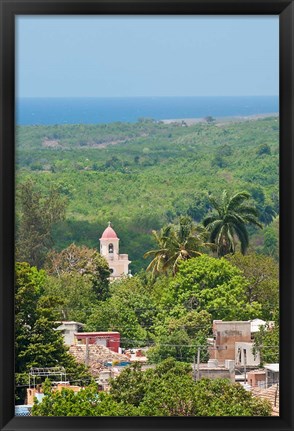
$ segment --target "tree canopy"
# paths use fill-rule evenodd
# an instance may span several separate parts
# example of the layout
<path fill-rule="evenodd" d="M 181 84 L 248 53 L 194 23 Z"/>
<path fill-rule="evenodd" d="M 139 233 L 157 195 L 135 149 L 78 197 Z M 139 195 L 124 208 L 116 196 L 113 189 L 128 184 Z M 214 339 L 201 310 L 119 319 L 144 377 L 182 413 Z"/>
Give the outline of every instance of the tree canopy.
<path fill-rule="evenodd" d="M 21 386 L 28 383 L 28 373 L 31 367 L 50 367 L 61 366 L 66 369 L 67 376 L 74 380 L 89 380 L 89 374 L 83 365 L 79 365 L 69 353 L 67 348 L 64 343 L 62 333 L 55 330 L 59 325 L 56 321 L 58 317 L 55 307 L 59 300 L 59 298 L 42 295 L 45 274 L 43 270 L 39 271 L 34 267 L 30 267 L 28 263 L 16 263 L 15 312 L 15 323 L 16 327 L 15 338 L 15 351 L 16 361 L 15 365 L 16 377 L 16 383 Z M 23 399 L 24 393 L 20 388 L 17 392 L 17 396 Z"/>
<path fill-rule="evenodd" d="M 259 255 L 250 253 L 250 254 L 244 256 L 237 252 L 235 255 L 226 257 L 230 263 L 241 270 L 242 273 L 248 282 L 245 292 L 248 303 L 258 302 L 261 305 L 262 315 L 263 320 L 272 320 L 278 309 L 279 305 L 279 270 L 277 262 L 271 257 L 259 254 Z"/>
<path fill-rule="evenodd" d="M 248 286 L 248 282 L 239 269 L 234 266 L 224 258 L 219 259 L 205 255 L 182 263 L 179 268 L 177 275 L 171 283 L 163 299 L 163 305 L 172 310 L 176 304 L 181 306 L 188 310 L 194 310 L 198 311 L 205 310 L 211 314 L 213 319 L 234 320 L 247 320 L 261 316 L 261 304 L 254 301 L 250 304 L 247 299 L 246 292 Z"/>
<path fill-rule="evenodd" d="M 104 257 L 99 254 L 96 249 L 91 249 L 85 246 L 79 247 L 72 243 L 71 245 L 59 253 L 53 250 L 48 254 L 45 264 L 45 268 L 50 275 L 65 279 L 69 282 L 71 276 L 78 275 L 82 276 L 90 281 L 94 292 L 99 300 L 105 300 L 109 295 L 109 286 L 108 277 L 110 276 L 110 272 L 108 264 Z"/>
<path fill-rule="evenodd" d="M 47 253 L 53 245 L 52 229 L 55 223 L 65 218 L 66 200 L 60 193 L 57 186 L 51 186 L 46 194 L 37 189 L 36 185 L 31 179 L 23 183 L 18 184 L 16 198 L 16 261 L 25 261 L 34 266 L 40 268 L 43 264 Z"/>

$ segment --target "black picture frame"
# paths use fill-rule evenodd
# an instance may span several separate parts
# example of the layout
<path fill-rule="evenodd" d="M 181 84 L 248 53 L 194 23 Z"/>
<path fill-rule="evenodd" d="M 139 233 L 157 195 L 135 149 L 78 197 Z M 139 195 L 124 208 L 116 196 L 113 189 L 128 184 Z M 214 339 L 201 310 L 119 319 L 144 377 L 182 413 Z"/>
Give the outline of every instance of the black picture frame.
<path fill-rule="evenodd" d="M 148 430 L 177 429 L 217 430 L 222 429 L 259 430 L 293 430 L 294 421 L 293 378 L 293 313 L 294 308 L 293 299 L 293 191 L 294 81 L 293 77 L 294 61 L 294 7 L 293 0 L 160 0 L 132 0 L 128 1 L 114 0 L 58 0 L 0 0 L 1 62 L 1 195 L 0 269 L 1 281 L 0 317 L 1 369 L 0 416 L 1 430 L 60 430 L 67 429 L 76 430 L 97 429 L 101 430 L 136 429 Z M 193 15 L 279 15 L 280 25 L 280 173 L 281 225 L 280 229 L 281 337 L 280 382 L 280 416 L 264 418 L 260 417 L 197 418 L 149 417 L 144 418 L 128 417 L 121 418 L 99 417 L 81 418 L 71 417 L 67 418 L 14 417 L 14 239 L 14 118 L 15 74 L 14 70 L 15 20 L 16 15 L 94 15 L 92 14 L 143 15 Z"/>

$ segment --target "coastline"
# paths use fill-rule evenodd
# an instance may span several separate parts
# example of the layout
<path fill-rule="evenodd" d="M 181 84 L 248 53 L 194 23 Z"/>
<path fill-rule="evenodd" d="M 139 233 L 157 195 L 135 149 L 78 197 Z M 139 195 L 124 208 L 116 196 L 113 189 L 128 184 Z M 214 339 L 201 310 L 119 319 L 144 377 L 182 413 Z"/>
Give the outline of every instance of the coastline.
<path fill-rule="evenodd" d="M 236 123 L 248 121 L 252 121 L 266 118 L 275 117 L 279 118 L 279 113 L 274 113 L 256 114 L 245 116 L 237 116 L 217 117 L 213 117 L 215 121 L 214 120 L 213 124 L 218 125 L 229 123 Z M 207 121 L 204 116 L 201 118 L 189 118 L 169 119 L 159 120 L 159 122 L 166 124 L 177 124 L 189 126 L 200 123 L 206 123 L 207 125 Z"/>

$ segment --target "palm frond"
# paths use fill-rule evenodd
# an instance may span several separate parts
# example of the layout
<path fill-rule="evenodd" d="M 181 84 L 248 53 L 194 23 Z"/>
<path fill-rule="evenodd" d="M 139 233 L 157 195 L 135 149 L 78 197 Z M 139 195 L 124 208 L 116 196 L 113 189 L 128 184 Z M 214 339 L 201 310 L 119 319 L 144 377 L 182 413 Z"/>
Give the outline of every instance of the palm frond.
<path fill-rule="evenodd" d="M 261 228 L 262 230 L 263 226 L 258 220 L 255 216 L 252 216 L 248 214 L 249 215 L 244 216 L 244 218 L 246 221 L 246 223 L 252 224 Z"/>
<path fill-rule="evenodd" d="M 209 196 L 209 200 L 214 209 L 220 214 L 222 213 L 222 206 L 213 196 Z"/>
<path fill-rule="evenodd" d="M 228 224 L 232 224 L 239 223 L 246 224 L 246 219 L 235 212 L 231 212 L 233 213 L 228 213 L 224 219 L 224 222 Z"/>
<path fill-rule="evenodd" d="M 241 248 L 241 252 L 244 256 L 249 245 L 249 240 L 248 233 L 245 226 L 243 225 L 237 225 L 233 227 L 240 241 Z"/>
<path fill-rule="evenodd" d="M 165 248 L 166 249 L 161 249 L 151 250 L 145 253 L 143 257 L 146 258 L 153 255 L 156 257 L 157 256 L 162 255 L 166 253 L 167 253 L 167 249 Z"/>
<path fill-rule="evenodd" d="M 202 223 L 203 223 L 204 227 L 210 229 L 210 225 L 221 218 L 218 216 L 220 215 L 212 214 L 210 215 L 205 218 L 204 219 Z"/>
<path fill-rule="evenodd" d="M 230 211 L 237 209 L 244 201 L 249 199 L 250 198 L 250 194 L 248 192 L 244 191 L 240 192 L 239 192 L 230 197 L 230 198 L 227 210 Z"/>
<path fill-rule="evenodd" d="M 249 214 L 253 215 L 257 217 L 260 215 L 260 211 L 256 208 L 251 205 L 243 205 L 238 208 L 238 213 L 243 214 Z"/>
<path fill-rule="evenodd" d="M 232 225 L 228 225 L 227 234 L 228 241 L 229 245 L 229 251 L 233 253 L 235 252 L 235 248 L 234 233 L 234 229 Z"/>
<path fill-rule="evenodd" d="M 216 239 L 221 230 L 222 224 L 223 226 L 223 221 L 221 220 L 217 220 L 210 226 L 212 227 L 210 233 L 210 240 L 212 243 L 216 243 L 217 242 Z"/>

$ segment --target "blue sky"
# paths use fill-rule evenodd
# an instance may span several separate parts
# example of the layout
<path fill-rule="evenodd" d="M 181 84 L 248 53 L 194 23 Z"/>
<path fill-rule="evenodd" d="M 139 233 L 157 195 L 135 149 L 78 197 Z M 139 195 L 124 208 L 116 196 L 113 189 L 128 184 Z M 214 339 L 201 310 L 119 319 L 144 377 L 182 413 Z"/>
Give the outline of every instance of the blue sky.
<path fill-rule="evenodd" d="M 18 16 L 16 20 L 16 92 L 18 97 L 115 97 L 160 96 L 231 96 L 278 95 L 279 77 L 278 65 L 279 47 L 279 27 L 278 16 L 258 17 L 167 17 L 146 17 L 108 16 L 70 17 Z"/>

